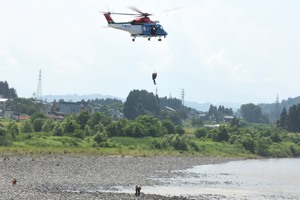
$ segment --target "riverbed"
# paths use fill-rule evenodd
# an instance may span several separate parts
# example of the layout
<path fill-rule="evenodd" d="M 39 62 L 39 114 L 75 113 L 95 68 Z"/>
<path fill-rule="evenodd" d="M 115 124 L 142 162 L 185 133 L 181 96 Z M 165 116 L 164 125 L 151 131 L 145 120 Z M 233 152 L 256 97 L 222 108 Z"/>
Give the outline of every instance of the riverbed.
<path fill-rule="evenodd" d="M 299 183 L 299 172 L 292 171 L 299 168 L 299 159 L 287 159 L 241 160 L 233 158 L 191 157 L 162 157 L 158 156 L 150 157 L 92 156 L 70 156 L 53 155 L 49 156 L 0 156 L 0 199 L 69 199 L 135 199 L 134 190 L 136 184 L 142 184 L 142 193 L 139 199 L 159 199 L 163 200 L 172 199 L 251 199 L 300 199 L 300 195 L 296 188 L 300 188 Z M 15 176 L 18 184 L 12 185 L 10 181 Z M 293 174 L 285 175 L 285 171 L 289 171 Z M 276 166 L 270 172 L 269 166 Z M 272 174 L 274 179 L 268 179 Z M 262 163 L 265 163 L 267 167 L 263 167 Z"/>

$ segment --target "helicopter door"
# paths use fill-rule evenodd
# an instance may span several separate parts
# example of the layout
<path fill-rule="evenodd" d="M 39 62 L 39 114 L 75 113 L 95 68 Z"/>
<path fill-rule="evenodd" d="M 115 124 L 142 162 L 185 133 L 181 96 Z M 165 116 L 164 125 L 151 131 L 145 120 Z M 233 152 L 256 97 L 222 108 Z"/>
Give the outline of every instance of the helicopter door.
<path fill-rule="evenodd" d="M 149 25 L 143 25 L 143 35 L 150 35 L 150 29 Z"/>

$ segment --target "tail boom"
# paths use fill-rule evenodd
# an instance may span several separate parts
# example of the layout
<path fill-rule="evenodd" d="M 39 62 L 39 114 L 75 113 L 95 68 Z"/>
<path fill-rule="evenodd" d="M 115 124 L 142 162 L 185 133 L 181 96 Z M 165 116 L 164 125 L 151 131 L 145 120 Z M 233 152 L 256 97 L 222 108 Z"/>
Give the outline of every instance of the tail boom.
<path fill-rule="evenodd" d="M 110 24 L 114 23 L 114 22 L 110 15 L 110 12 L 106 12 L 108 13 L 104 13 L 104 15 L 109 25 Z"/>

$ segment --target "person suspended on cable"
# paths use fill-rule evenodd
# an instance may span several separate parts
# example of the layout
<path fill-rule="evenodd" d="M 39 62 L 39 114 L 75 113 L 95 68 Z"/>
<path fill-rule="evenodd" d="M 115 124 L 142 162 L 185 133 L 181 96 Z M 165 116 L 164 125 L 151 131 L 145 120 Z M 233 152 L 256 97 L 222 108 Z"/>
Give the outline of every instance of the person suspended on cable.
<path fill-rule="evenodd" d="M 153 74 L 152 72 L 152 77 L 154 84 L 155 85 L 156 85 L 156 81 L 157 73 L 155 71 Z"/>

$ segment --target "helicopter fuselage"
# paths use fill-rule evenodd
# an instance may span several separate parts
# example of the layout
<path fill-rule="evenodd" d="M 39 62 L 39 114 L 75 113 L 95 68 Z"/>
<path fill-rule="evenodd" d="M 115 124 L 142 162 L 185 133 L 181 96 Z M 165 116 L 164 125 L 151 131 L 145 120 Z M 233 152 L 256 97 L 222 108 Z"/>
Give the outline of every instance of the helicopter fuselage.
<path fill-rule="evenodd" d="M 104 15 L 108 21 L 108 25 L 109 27 L 128 32 L 130 33 L 131 37 L 133 37 L 132 41 L 135 41 L 136 36 L 137 37 L 146 37 L 150 42 L 150 38 L 154 37 L 158 37 L 159 39 L 157 40 L 161 41 L 161 37 L 165 37 L 167 36 L 167 32 L 162 28 L 164 27 L 157 22 L 148 21 L 151 23 L 137 23 L 137 21 L 127 22 L 114 22 L 110 16 L 110 13 L 105 13 Z M 144 18 L 142 18 L 138 20 L 142 20 Z"/>
<path fill-rule="evenodd" d="M 167 33 L 160 24 L 141 24 L 123 23 L 112 23 L 107 25 L 109 26 L 109 27 L 125 31 L 130 33 L 132 37 L 149 37 L 147 38 L 154 37 L 166 37 Z"/>

